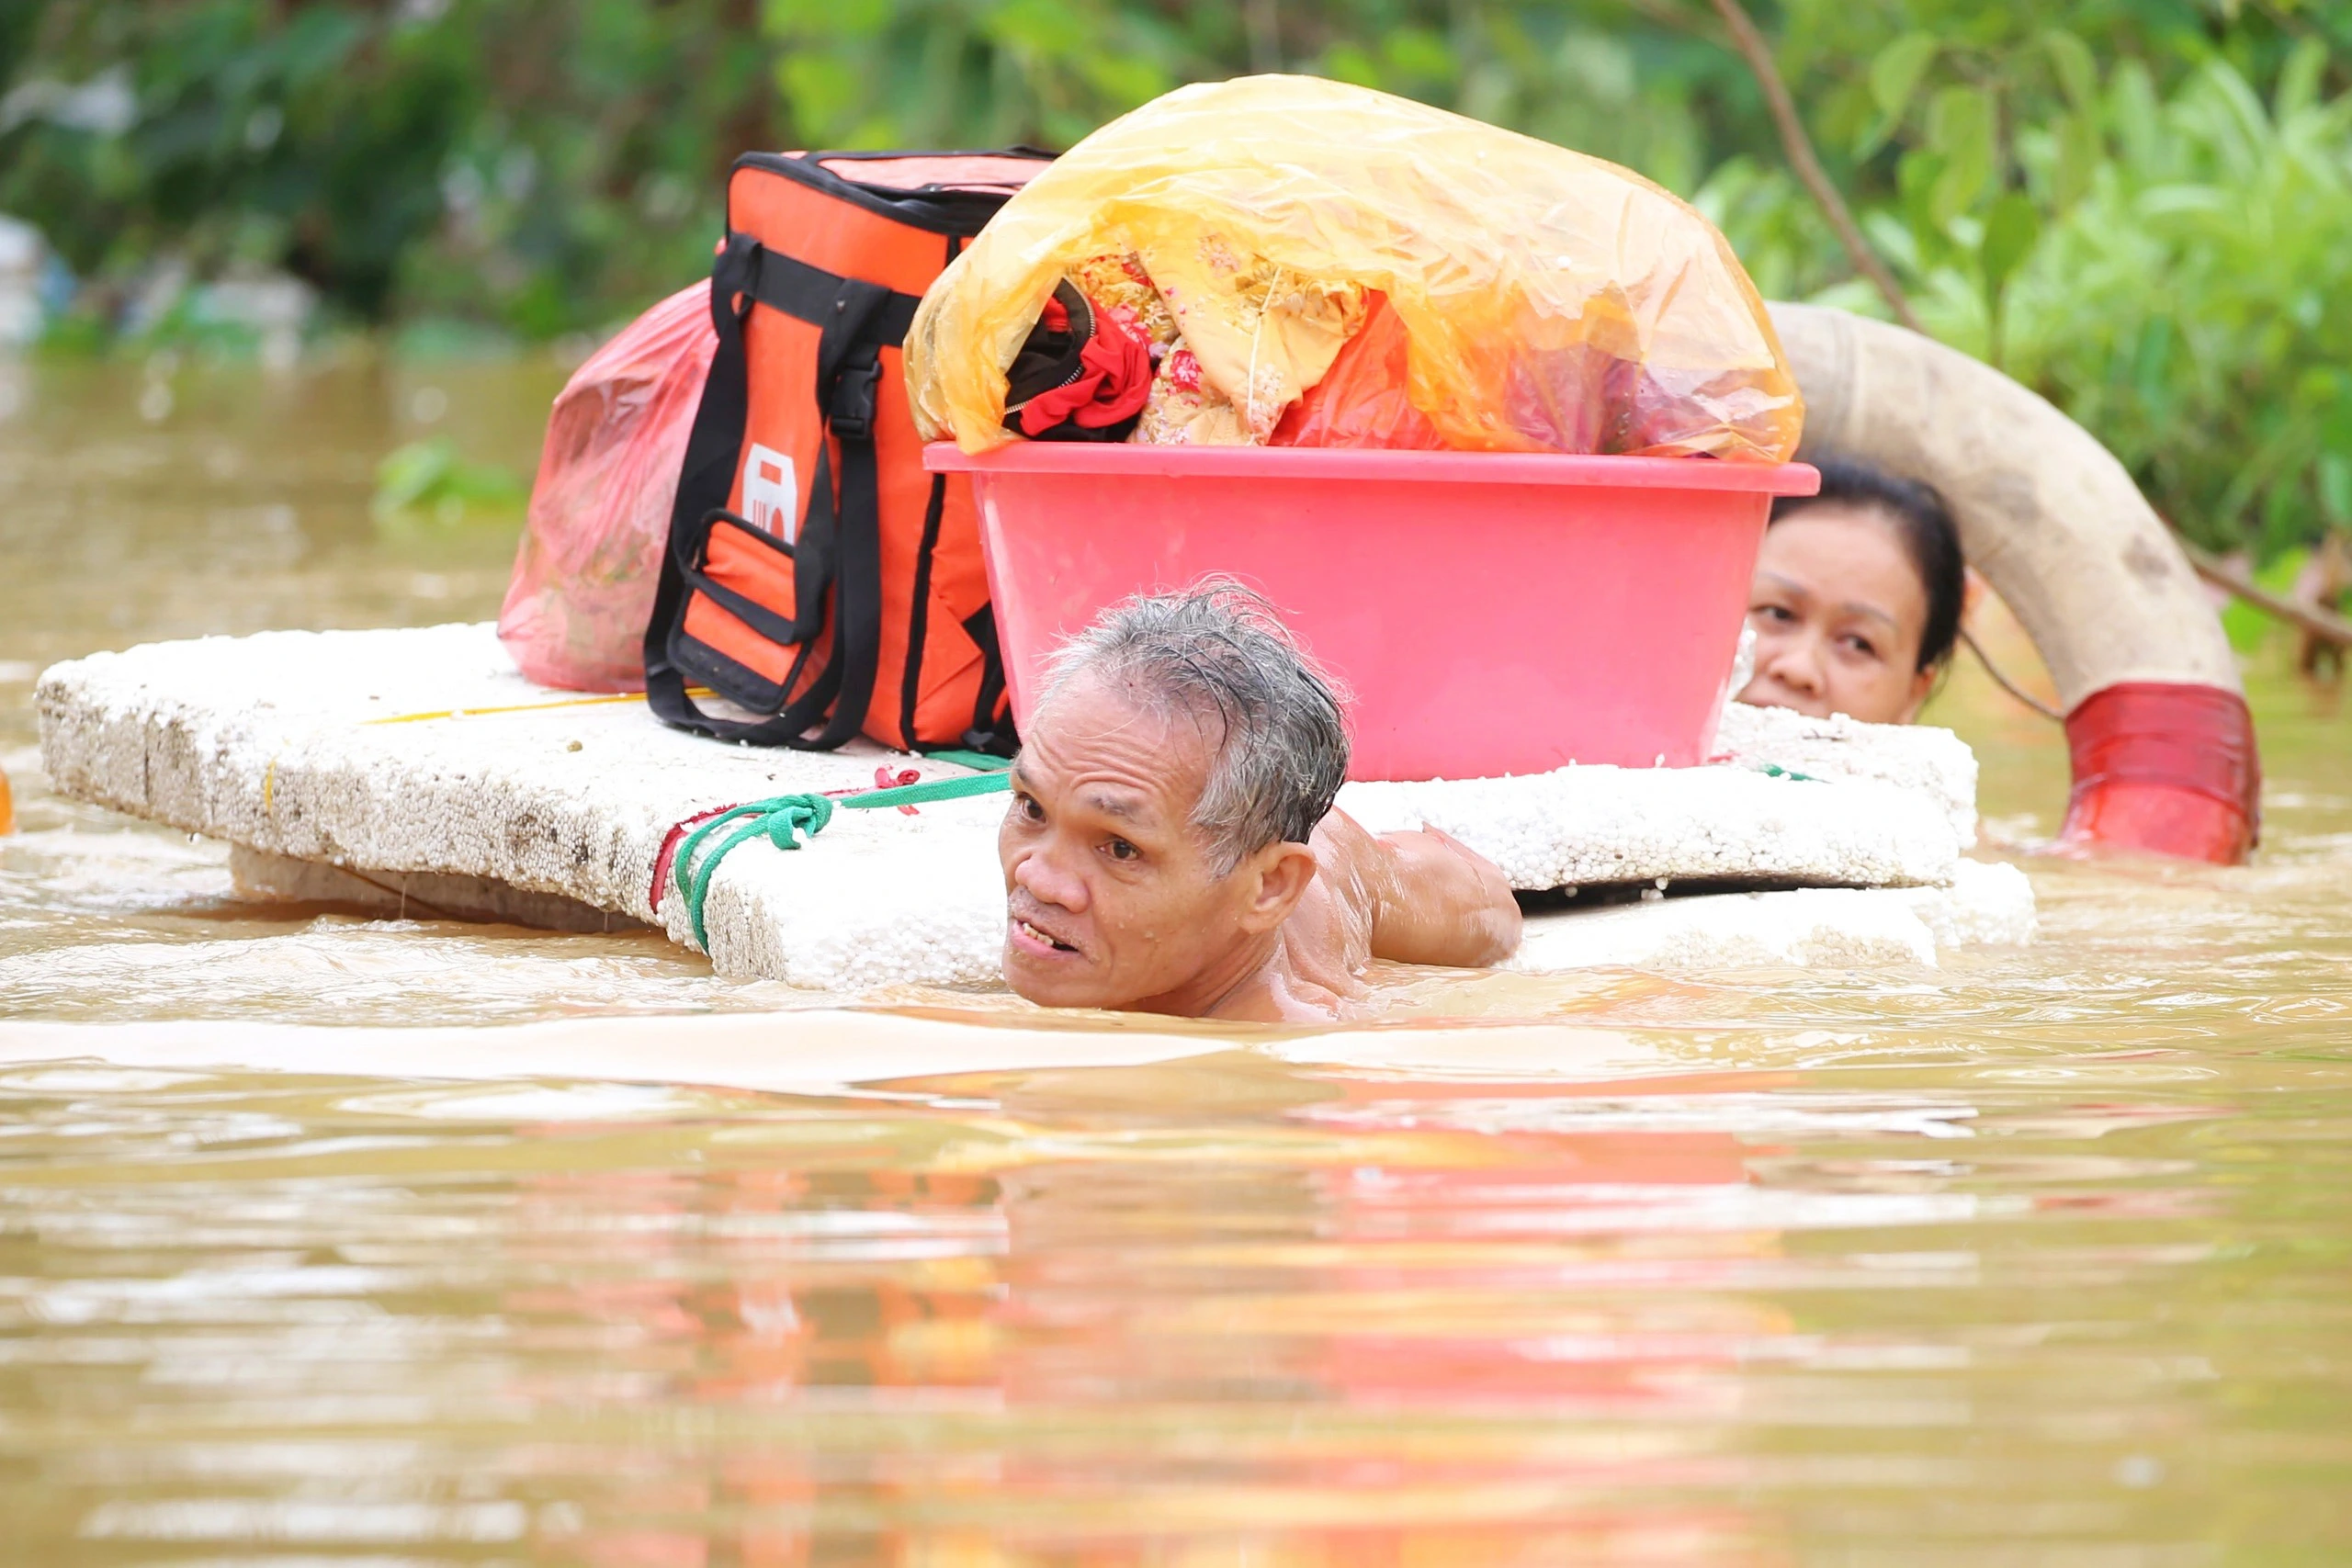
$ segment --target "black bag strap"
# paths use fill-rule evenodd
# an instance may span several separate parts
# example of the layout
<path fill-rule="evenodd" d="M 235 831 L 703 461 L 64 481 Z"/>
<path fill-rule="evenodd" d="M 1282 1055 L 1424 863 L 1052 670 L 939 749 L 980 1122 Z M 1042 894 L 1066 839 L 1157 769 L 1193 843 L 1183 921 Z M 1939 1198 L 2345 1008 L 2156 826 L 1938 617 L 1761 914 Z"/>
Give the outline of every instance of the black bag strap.
<path fill-rule="evenodd" d="M 758 301 L 822 329 L 842 312 L 842 288 L 851 281 L 754 243 L 745 264 L 748 279 L 742 286 Z M 876 290 L 881 297 L 870 318 L 870 329 L 881 342 L 894 347 L 901 345 L 922 300 L 918 297 L 884 289 L 876 285 L 859 284 L 860 288 Z"/>
<path fill-rule="evenodd" d="M 664 722 L 718 739 L 804 749 L 834 749 L 860 731 L 871 703 L 878 666 L 881 613 L 879 490 L 874 436 L 883 347 L 901 344 L 920 299 L 860 279 L 842 278 L 763 247 L 748 235 L 731 232 L 714 266 L 710 305 L 718 344 L 690 434 L 644 648 L 649 705 Z M 706 716 L 691 701 L 671 642 L 681 634 L 687 593 L 703 583 L 695 558 L 710 522 L 724 513 L 748 421 L 748 363 L 743 341 L 745 321 L 755 301 L 820 327 L 815 394 L 822 423 L 808 508 L 794 546 L 796 602 L 791 641 L 808 642 L 822 631 L 828 590 L 833 591 L 833 642 L 826 667 L 808 692 L 769 719 L 746 723 Z M 831 708 L 831 719 L 815 738 L 803 733 Z M 842 455 L 837 486 L 831 453 L 836 444 Z"/>
<path fill-rule="evenodd" d="M 678 565 L 686 589 L 709 598 L 753 630 L 782 646 L 803 643 L 822 625 L 820 620 L 805 631 L 797 614 L 790 619 L 708 575 L 708 542 L 711 532 L 721 524 L 734 525 L 758 546 L 790 559 L 796 557 L 795 547 L 766 534 L 741 515 L 720 509 L 708 513 L 698 525 L 695 547 Z"/>
<path fill-rule="evenodd" d="M 1017 752 L 1019 744 L 1016 728 L 1006 697 L 1006 675 L 991 604 L 985 604 L 961 625 L 983 655 L 983 671 L 975 704 L 972 727 L 963 735 L 964 749 L 1009 758 Z"/>
<path fill-rule="evenodd" d="M 825 512 L 835 547 L 833 660 L 842 676 L 830 722 L 820 735 L 805 742 L 788 739 L 785 744 L 831 750 L 860 732 L 870 706 L 878 672 L 882 607 L 878 467 L 874 440 L 881 368 L 877 315 L 900 294 L 862 279 L 840 279 L 830 319 L 823 321 L 818 356 L 816 393 L 827 433 L 838 443 L 841 457 L 837 502 L 827 481 L 828 452 L 821 449 L 810 505 L 810 525 Z M 903 340 L 905 326 L 901 324 L 893 344 Z"/>
<path fill-rule="evenodd" d="M 740 302 L 746 254 L 755 244 L 748 236 L 730 234 L 714 265 L 709 302 L 718 343 L 687 443 L 643 648 L 649 706 L 662 722 L 707 735 L 748 728 L 706 717 L 686 695 L 684 676 L 673 660 L 669 644 L 684 619 L 689 570 L 699 545 L 698 531 L 714 513 L 724 510 L 748 417 L 748 368 L 743 342 L 743 319 L 752 303 L 747 295 Z"/>

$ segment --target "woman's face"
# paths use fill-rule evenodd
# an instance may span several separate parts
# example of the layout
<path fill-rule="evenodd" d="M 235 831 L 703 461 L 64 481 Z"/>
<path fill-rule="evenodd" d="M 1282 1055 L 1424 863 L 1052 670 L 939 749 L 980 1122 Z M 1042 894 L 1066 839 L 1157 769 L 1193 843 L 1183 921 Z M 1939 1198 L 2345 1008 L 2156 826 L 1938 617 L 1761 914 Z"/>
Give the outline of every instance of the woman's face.
<path fill-rule="evenodd" d="M 1816 717 L 1840 712 L 1865 722 L 1907 723 L 1915 716 L 1932 686 L 1933 672 L 1917 668 L 1928 608 L 1926 591 L 1893 523 L 1875 507 L 1823 502 L 1769 527 L 1753 580 L 1748 619 L 1758 637 L 1754 677 L 1739 697 L 1751 705 L 1791 708 Z"/>

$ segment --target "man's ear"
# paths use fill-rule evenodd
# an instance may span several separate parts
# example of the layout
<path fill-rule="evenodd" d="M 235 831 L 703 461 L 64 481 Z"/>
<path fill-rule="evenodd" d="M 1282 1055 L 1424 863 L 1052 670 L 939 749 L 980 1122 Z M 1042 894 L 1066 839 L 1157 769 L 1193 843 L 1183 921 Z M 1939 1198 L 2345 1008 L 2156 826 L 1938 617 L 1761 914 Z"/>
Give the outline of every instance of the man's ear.
<path fill-rule="evenodd" d="M 1273 930 L 1283 923 L 1303 897 L 1317 870 L 1313 851 L 1304 843 L 1276 841 L 1259 851 L 1238 871 L 1255 875 L 1254 891 L 1241 916 L 1244 929 L 1253 933 Z"/>

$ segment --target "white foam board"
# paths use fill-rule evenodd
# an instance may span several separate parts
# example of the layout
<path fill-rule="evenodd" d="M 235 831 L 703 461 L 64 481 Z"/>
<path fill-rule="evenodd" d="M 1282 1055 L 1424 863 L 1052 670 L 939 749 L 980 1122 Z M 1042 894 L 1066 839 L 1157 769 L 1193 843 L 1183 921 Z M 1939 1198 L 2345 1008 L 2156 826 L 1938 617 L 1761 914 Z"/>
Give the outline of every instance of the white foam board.
<path fill-rule="evenodd" d="M 656 896 L 651 873 L 666 837 L 698 812 L 780 794 L 872 787 L 878 769 L 938 776 L 961 771 L 862 745 L 820 755 L 724 746 L 662 728 L 639 702 L 588 699 L 532 685 L 516 672 L 487 624 L 392 631 L 293 632 L 150 645 L 55 666 L 38 685 L 45 769 L 61 792 L 267 854 L 362 872 L 481 880 L 650 923 L 692 942 L 681 898 Z M 1973 834 L 1973 757 L 1948 734 L 1856 725 L 1726 717 L 1726 765 L 1688 770 L 1571 769 L 1520 779 L 1348 785 L 1340 804 L 1374 830 L 1434 824 L 1489 855 L 1521 888 L 1700 878 L 1849 888 L 1931 888 L 1952 885 Z M 1003 914 L 993 839 L 1002 802 L 986 796 L 920 811 L 842 811 L 814 844 L 790 853 L 756 840 L 735 852 L 714 879 L 706 912 L 710 956 L 718 971 L 838 992 L 901 984 L 993 984 Z M 1812 777 L 1773 777 L 1757 770 L 1772 761 Z M 1634 908 L 1603 928 L 1653 918 Z"/>

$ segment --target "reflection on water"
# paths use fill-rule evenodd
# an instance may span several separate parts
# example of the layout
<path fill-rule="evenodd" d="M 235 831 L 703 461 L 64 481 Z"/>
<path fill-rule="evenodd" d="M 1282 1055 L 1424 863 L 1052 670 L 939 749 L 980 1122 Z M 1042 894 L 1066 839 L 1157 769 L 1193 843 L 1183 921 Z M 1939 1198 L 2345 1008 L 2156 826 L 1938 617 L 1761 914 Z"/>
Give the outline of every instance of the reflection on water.
<path fill-rule="evenodd" d="M 1840 1045 L 1741 1031 L 1743 1069 L 1586 1084 L 1323 1069 L 1236 1054 L 1155 1066 L 896 1083 L 887 1099 L 799 1100 L 659 1089 L 486 1087 L 37 1068 L 8 1077 L 0 1497 L 50 1561 L 300 1561 L 359 1551 L 408 1562 L 2172 1562 L 2324 1560 L 2346 1543 L 2346 1073 L 2320 1032 L 2286 1029 L 2270 1054 L 2164 1047 L 2084 1056 L 1991 1042 L 1939 1068 L 1900 1065 L 1899 1033 Z"/>
<path fill-rule="evenodd" d="M 399 1024 L 778 1007 L 776 988 L 729 985 L 653 937 L 562 937 L 239 903 L 216 850 L 56 799 L 34 777 L 29 678 L 46 660 L 155 635 L 490 614 L 509 544 L 492 532 L 382 540 L 364 513 L 373 457 L 410 434 L 415 371 L 189 383 L 161 426 L 138 423 L 139 370 L 40 378 L 1 433 L 0 615 L 0 750 L 28 830 L 0 844 L 0 1011 L 16 1018 L 349 1021 L 315 1072 L 264 1075 L 74 1062 L 0 1067 L 0 1512 L 10 1561 L 45 1563 L 1215 1564 L 2341 1562 L 2352 1542 L 2352 724 L 2297 685 L 2257 689 L 2270 790 L 2264 863 L 2245 870 L 2033 863 L 2046 935 L 2030 951 L 1961 953 L 1937 971 L 1416 979 L 1396 992 L 1400 1019 L 1563 1020 L 1621 1032 L 1625 1050 L 1581 1057 L 1567 1031 L 1481 1029 L 1265 1043 L 1158 1065 L 900 1077 L 829 1097 L 562 1079 L 458 1084 L 401 1076 Z M 1984 755 L 1988 809 L 2020 836 L 2054 821 L 2064 765 L 2053 732 L 1962 672 L 1943 705 Z M 440 373 L 471 455 L 526 467 L 551 373 Z M 779 1016 L 779 1051 L 813 1026 Z M 1001 1010 L 973 1056 L 1002 1050 Z"/>

